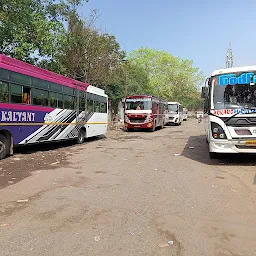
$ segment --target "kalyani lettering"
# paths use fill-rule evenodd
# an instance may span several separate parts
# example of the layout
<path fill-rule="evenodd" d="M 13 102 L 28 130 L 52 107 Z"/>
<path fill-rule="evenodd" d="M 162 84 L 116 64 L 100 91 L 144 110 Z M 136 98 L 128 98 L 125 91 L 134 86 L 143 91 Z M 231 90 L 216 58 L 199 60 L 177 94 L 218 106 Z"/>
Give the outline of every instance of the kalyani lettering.
<path fill-rule="evenodd" d="M 225 115 L 243 114 L 254 113 L 256 113 L 256 109 L 223 109 L 221 110 L 214 110 L 213 114 L 218 116 Z"/>
<path fill-rule="evenodd" d="M 31 112 L 24 112 L 6 111 L 1 111 L 1 122 L 34 122 L 35 120 L 35 113 Z"/>

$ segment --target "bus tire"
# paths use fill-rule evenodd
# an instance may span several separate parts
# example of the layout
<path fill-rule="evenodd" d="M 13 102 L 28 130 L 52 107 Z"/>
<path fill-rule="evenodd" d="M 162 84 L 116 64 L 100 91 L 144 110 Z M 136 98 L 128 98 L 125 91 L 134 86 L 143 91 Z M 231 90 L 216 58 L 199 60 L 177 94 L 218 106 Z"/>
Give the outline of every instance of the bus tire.
<path fill-rule="evenodd" d="M 218 158 L 218 154 L 215 152 L 209 152 L 210 159 L 217 159 Z"/>
<path fill-rule="evenodd" d="M 5 136 L 1 134 L 0 135 L 0 160 L 5 158 L 8 154 L 10 151 L 10 143 L 6 137 L 7 136 Z"/>
<path fill-rule="evenodd" d="M 81 128 L 78 134 L 77 141 L 78 144 L 80 144 L 84 143 L 85 139 L 85 131 L 82 129 Z"/>

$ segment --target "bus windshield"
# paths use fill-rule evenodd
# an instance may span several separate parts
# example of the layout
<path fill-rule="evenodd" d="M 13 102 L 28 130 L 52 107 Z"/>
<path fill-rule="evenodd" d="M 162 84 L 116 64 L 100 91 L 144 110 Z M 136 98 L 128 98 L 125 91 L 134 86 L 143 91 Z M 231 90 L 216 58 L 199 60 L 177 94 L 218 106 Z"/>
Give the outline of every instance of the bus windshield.
<path fill-rule="evenodd" d="M 213 78 L 212 86 L 213 88 L 213 109 L 227 109 L 246 108 L 250 109 L 256 107 L 256 83 L 253 82 L 254 73 L 242 73 L 244 74 L 238 73 L 240 74 L 230 74 L 220 75 Z M 244 76 L 248 74 L 252 74 L 251 77 Z"/>
<path fill-rule="evenodd" d="M 151 110 L 152 108 L 152 102 L 151 98 L 129 98 L 131 99 L 126 99 L 126 110 Z"/>
<path fill-rule="evenodd" d="M 168 104 L 168 110 L 173 112 L 177 112 L 178 110 L 178 105 L 176 104 Z"/>

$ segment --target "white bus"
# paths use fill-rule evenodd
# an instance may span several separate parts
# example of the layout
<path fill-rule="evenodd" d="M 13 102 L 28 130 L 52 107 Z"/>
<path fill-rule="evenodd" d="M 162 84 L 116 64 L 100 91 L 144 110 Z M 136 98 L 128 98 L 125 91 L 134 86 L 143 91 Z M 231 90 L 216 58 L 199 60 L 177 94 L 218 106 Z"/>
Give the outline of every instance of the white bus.
<path fill-rule="evenodd" d="M 183 108 L 183 121 L 187 121 L 188 117 L 188 110 L 185 108 Z"/>
<path fill-rule="evenodd" d="M 72 139 L 76 139 L 78 143 L 83 143 L 86 138 L 106 134 L 108 126 L 108 97 L 103 90 L 85 83 L 69 78 L 60 75 L 0 54 L 0 159 L 12 154 L 14 146 L 18 146 L 37 143 L 49 142 Z"/>
<path fill-rule="evenodd" d="M 181 124 L 183 120 L 183 106 L 178 102 L 168 102 L 168 109 L 166 115 L 168 125 L 169 124 L 173 124 L 177 125 L 177 126 Z"/>
<path fill-rule="evenodd" d="M 211 158 L 216 158 L 219 153 L 256 153 L 256 66 L 249 66 L 245 67 L 242 67 L 223 69 L 215 71 L 212 73 L 211 77 L 206 80 L 206 86 L 202 88 L 202 97 L 205 98 L 205 108 L 204 106 L 205 119 L 206 137 L 209 144 L 209 153 Z"/>

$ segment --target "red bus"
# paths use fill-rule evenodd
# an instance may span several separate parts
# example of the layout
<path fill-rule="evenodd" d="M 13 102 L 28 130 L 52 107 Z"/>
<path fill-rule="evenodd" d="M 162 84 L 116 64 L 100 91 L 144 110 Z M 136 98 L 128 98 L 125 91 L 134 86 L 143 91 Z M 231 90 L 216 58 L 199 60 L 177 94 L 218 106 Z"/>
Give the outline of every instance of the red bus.
<path fill-rule="evenodd" d="M 151 95 L 135 95 L 131 96 L 127 96 L 124 103 L 125 115 L 124 122 L 126 131 L 131 131 L 135 129 L 147 129 L 153 132 L 158 127 L 163 128 L 166 123 L 166 118 L 165 114 L 167 109 L 168 103 L 164 100 L 162 98 Z"/>

